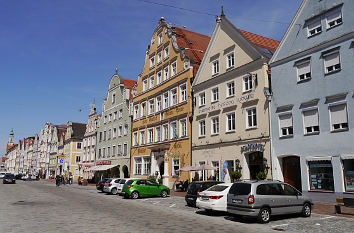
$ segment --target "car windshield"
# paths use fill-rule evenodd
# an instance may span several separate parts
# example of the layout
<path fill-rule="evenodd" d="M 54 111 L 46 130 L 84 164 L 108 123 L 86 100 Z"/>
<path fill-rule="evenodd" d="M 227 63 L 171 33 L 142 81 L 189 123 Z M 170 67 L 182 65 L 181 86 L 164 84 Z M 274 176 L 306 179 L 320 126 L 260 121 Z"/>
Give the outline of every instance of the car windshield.
<path fill-rule="evenodd" d="M 15 176 L 12 174 L 6 174 L 5 177 L 8 178 L 13 178 Z"/>
<path fill-rule="evenodd" d="M 105 183 L 109 183 L 113 180 L 112 179 L 108 179 L 108 181 L 107 179 Z"/>
<path fill-rule="evenodd" d="M 124 184 L 127 186 L 131 185 L 134 181 L 135 180 L 129 180 Z"/>
<path fill-rule="evenodd" d="M 120 184 L 125 184 L 126 180 L 125 179 L 121 179 L 119 183 Z"/>
<path fill-rule="evenodd" d="M 229 187 L 230 186 L 220 185 L 215 185 L 211 187 L 206 190 L 207 191 L 214 191 L 219 192 L 223 191 Z"/>

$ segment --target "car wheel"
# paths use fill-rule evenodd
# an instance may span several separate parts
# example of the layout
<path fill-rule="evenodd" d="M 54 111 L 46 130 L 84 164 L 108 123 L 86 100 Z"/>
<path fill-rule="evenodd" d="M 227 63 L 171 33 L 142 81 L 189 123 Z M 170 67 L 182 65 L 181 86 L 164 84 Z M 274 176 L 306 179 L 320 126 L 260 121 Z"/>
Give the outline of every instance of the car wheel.
<path fill-rule="evenodd" d="M 311 215 L 311 205 L 309 203 L 305 203 L 303 206 L 302 213 L 303 217 L 310 217 Z"/>
<path fill-rule="evenodd" d="M 266 208 L 262 208 L 259 213 L 258 215 L 258 219 L 260 223 L 268 223 L 270 220 L 270 209 Z"/>
<path fill-rule="evenodd" d="M 139 193 L 136 191 L 134 191 L 134 193 L 133 191 L 131 195 L 132 199 L 138 199 L 139 197 Z"/>
<path fill-rule="evenodd" d="M 168 194 L 166 190 L 161 191 L 161 195 L 160 193 L 161 197 L 166 198 Z"/>
<path fill-rule="evenodd" d="M 118 191 L 117 190 L 116 188 L 113 188 L 111 191 L 112 194 L 115 195 L 116 195 Z"/>

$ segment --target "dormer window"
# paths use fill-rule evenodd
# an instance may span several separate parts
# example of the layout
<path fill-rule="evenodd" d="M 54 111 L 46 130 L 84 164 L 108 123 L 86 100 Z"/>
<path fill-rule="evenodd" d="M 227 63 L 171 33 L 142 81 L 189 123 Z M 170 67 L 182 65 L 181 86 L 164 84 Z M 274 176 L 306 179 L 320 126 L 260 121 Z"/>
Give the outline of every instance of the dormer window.
<path fill-rule="evenodd" d="M 160 34 L 159 32 L 158 39 L 158 45 L 161 45 L 163 41 L 163 36 L 162 31 Z"/>
<path fill-rule="evenodd" d="M 322 32 L 322 29 L 321 20 L 319 19 L 315 21 L 310 24 L 309 23 L 307 27 L 308 31 L 308 37 L 309 37 L 313 36 Z"/>
<path fill-rule="evenodd" d="M 342 16 L 341 11 L 337 11 L 332 13 L 331 13 L 326 16 L 327 29 L 330 29 L 339 25 L 342 24 Z"/>
<path fill-rule="evenodd" d="M 234 52 L 230 53 L 227 55 L 227 69 L 230 68 L 234 67 Z"/>
<path fill-rule="evenodd" d="M 164 48 L 164 59 L 167 59 L 169 56 L 169 47 L 168 46 Z"/>

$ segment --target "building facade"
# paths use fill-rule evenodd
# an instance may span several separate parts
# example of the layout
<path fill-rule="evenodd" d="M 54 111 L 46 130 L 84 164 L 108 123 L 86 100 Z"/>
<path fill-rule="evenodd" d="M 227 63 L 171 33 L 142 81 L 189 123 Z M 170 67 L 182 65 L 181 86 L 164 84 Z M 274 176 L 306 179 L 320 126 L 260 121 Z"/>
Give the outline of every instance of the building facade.
<path fill-rule="evenodd" d="M 269 89 L 268 74 L 269 76 L 268 61 L 280 42 L 238 29 L 223 14 L 217 18 L 217 23 L 204 57 L 193 84 L 193 90 L 195 102 L 192 130 L 192 145 L 193 167 L 205 164 L 215 167 L 215 170 L 199 172 L 198 178 L 204 180 L 209 179 L 222 180 L 226 174 L 221 174 L 222 167 L 226 160 L 229 172 L 239 170 L 242 174 L 242 179 L 255 179 L 260 172 L 264 172 L 271 179 L 271 169 L 269 115 L 268 101 L 264 93 L 264 89 Z"/>
<path fill-rule="evenodd" d="M 88 122 L 86 126 L 86 130 L 84 135 L 83 144 L 83 156 L 82 163 L 83 175 L 84 179 L 92 179 L 94 175 L 94 171 L 90 169 L 95 165 L 96 159 L 96 149 L 97 127 L 97 122 L 98 124 L 99 115 L 97 114 L 95 104 L 93 104 L 90 111 L 89 116 Z"/>
<path fill-rule="evenodd" d="M 118 70 L 116 68 L 116 74 L 112 76 L 109 85 L 107 95 L 102 104 L 102 113 L 98 123 L 97 136 L 98 138 L 96 152 L 97 156 L 96 163 L 96 167 L 92 168 L 91 171 L 95 171 L 97 177 L 130 177 L 130 159 L 131 137 L 131 122 L 130 109 L 132 96 L 131 91 L 136 82 L 137 81 L 122 78 L 122 76 L 118 74 Z"/>
<path fill-rule="evenodd" d="M 284 180 L 311 196 L 316 200 L 335 201 L 335 197 L 349 195 L 354 192 L 354 149 L 352 145 L 354 137 L 354 122 L 353 118 L 354 112 L 353 86 L 354 56 L 353 50 L 354 44 L 354 2 L 350 0 L 343 0 L 333 1 L 329 0 L 315 1 L 304 0 L 301 5 L 283 38 L 278 49 L 271 60 L 273 96 L 271 102 L 272 142 L 273 153 L 273 173 L 275 179 Z"/>
<path fill-rule="evenodd" d="M 172 187 L 176 181 L 188 179 L 188 173 L 179 173 L 179 169 L 191 163 L 191 135 L 192 99 L 191 84 L 202 59 L 210 38 L 204 35 L 169 25 L 161 18 L 154 32 L 147 50 L 143 70 L 138 78 L 138 82 L 134 89 L 133 107 L 132 111 L 133 119 L 133 130 L 131 156 L 132 156 L 131 169 L 133 177 L 146 177 L 153 176 L 162 180 L 163 184 Z"/>

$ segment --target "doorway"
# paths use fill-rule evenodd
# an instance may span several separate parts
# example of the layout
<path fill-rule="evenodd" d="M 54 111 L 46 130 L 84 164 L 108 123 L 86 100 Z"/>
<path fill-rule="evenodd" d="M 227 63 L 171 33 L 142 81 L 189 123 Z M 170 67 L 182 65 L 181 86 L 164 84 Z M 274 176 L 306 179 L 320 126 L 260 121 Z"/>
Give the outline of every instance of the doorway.
<path fill-rule="evenodd" d="M 262 171 L 264 171 L 263 160 L 263 152 L 256 151 L 258 152 L 253 152 L 249 154 L 249 161 L 250 179 L 252 180 L 256 180 L 257 174 Z"/>
<path fill-rule="evenodd" d="M 163 159 L 159 166 L 159 173 L 161 179 L 164 174 L 164 161 Z"/>
<path fill-rule="evenodd" d="M 129 178 L 129 173 L 128 168 L 125 164 L 122 169 L 124 178 Z"/>
<path fill-rule="evenodd" d="M 285 157 L 282 159 L 282 163 L 284 182 L 285 182 L 293 186 L 300 191 L 302 191 L 300 163 L 300 158 L 297 156 L 287 156 L 289 157 Z"/>

